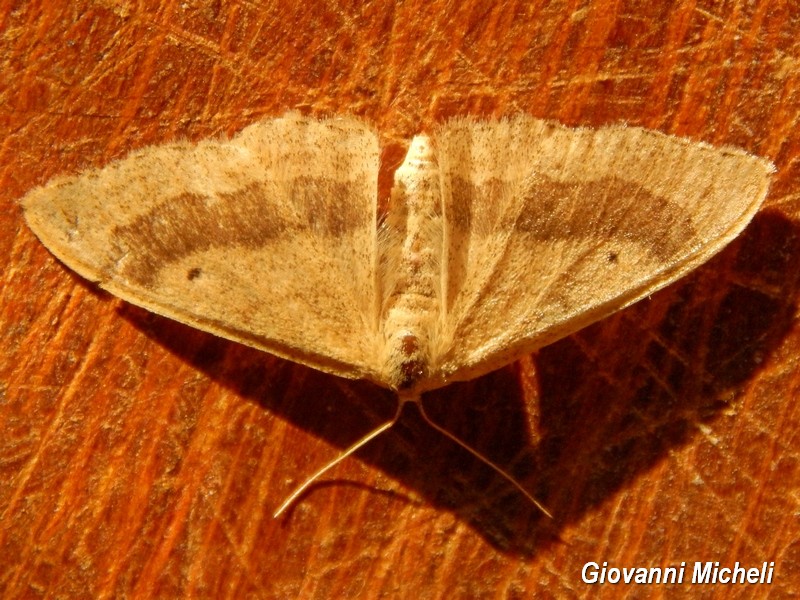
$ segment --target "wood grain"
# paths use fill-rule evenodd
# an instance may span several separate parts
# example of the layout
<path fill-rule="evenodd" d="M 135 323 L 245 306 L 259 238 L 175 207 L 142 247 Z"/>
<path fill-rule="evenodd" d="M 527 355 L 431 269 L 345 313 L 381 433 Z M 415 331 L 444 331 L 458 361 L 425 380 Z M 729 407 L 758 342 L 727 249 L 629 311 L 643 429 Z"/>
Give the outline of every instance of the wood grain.
<path fill-rule="evenodd" d="M 438 2 L 306 3 L 281 7 L 242 2 L 78 2 L 0 3 L 0 256 L 0 590 L 5 598 L 165 597 L 606 598 L 691 594 L 700 598 L 790 597 L 800 583 L 800 429 L 797 307 L 800 284 L 799 13 L 792 2 L 624 2 L 442 3 Z M 372 120 L 384 138 L 383 198 L 410 136 L 452 115 L 489 117 L 522 112 L 575 125 L 623 121 L 717 144 L 734 144 L 774 160 L 779 172 L 765 207 L 738 241 L 691 277 L 513 366 L 426 397 L 431 415 L 517 475 L 556 514 L 553 522 L 542 517 L 499 478 L 427 428 L 410 409 L 399 428 L 345 463 L 306 495 L 284 520 L 269 515 L 293 486 L 393 409 L 392 396 L 368 384 L 344 382 L 162 319 L 113 299 L 63 268 L 25 227 L 16 200 L 56 174 L 101 165 L 145 144 L 234 132 L 258 118 L 296 108 L 317 115 L 352 113 Z M 588 560 L 623 566 L 664 566 L 699 560 L 752 565 L 775 561 L 772 586 L 637 587 L 584 585 L 579 572 Z"/>

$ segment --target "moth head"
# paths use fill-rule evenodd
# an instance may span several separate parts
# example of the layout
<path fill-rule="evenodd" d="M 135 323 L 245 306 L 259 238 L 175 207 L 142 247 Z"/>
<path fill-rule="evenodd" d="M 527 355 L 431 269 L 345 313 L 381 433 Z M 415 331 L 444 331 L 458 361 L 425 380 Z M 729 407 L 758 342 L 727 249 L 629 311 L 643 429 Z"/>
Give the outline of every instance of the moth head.
<path fill-rule="evenodd" d="M 429 371 L 429 359 L 424 345 L 418 336 L 408 330 L 402 330 L 393 335 L 386 346 L 387 352 L 384 363 L 388 371 L 387 375 L 391 388 L 404 395 L 412 393 L 427 379 Z"/>

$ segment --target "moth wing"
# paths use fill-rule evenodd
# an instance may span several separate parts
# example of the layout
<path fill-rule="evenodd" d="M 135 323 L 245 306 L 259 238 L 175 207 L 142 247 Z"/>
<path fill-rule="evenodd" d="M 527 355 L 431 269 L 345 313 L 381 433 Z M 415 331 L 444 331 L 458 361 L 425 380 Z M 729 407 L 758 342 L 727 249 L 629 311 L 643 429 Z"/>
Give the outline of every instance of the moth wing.
<path fill-rule="evenodd" d="M 596 130 L 568 128 L 526 116 L 507 121 L 480 123 L 462 120 L 446 124 L 434 138 L 444 194 L 445 252 L 442 286 L 443 305 L 434 360 L 439 379 L 466 380 L 497 368 L 569 334 L 673 282 L 718 252 L 744 228 L 765 198 L 773 165 L 734 148 L 719 148 L 633 127 L 613 126 Z"/>
<path fill-rule="evenodd" d="M 376 201 L 379 152 L 377 135 L 357 120 L 319 121 L 289 114 L 283 118 L 256 123 L 229 140 L 171 144 L 143 149 L 102 169 L 55 180 L 29 193 L 22 202 L 28 224 L 49 250 L 75 271 L 129 302 L 206 331 L 339 375 L 354 378 L 373 377 L 377 325 L 375 305 Z"/>

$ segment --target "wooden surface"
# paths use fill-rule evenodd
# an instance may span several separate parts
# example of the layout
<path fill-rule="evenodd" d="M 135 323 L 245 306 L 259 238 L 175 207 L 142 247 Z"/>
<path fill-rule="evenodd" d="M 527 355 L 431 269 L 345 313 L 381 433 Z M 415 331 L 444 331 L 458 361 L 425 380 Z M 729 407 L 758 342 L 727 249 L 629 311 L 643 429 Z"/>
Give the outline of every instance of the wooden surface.
<path fill-rule="evenodd" d="M 498 3 L 388 2 L 323 3 L 63 1 L 0 2 L 0 590 L 4 598 L 198 597 L 233 598 L 615 598 L 619 597 L 786 598 L 800 591 L 800 330 L 796 321 L 800 276 L 800 126 L 800 13 L 794 0 Z M 509 469 L 553 511 L 555 520 L 544 518 L 499 478 L 428 428 L 409 410 L 400 425 L 313 487 L 284 519 L 272 520 L 271 513 L 295 485 L 394 409 L 392 396 L 369 385 L 338 380 L 148 314 L 97 290 L 59 264 L 26 228 L 16 201 L 28 190 L 60 173 L 101 165 L 146 144 L 232 133 L 256 119 L 291 109 L 322 115 L 352 113 L 372 120 L 384 136 L 383 194 L 412 134 L 452 115 L 495 116 L 520 112 L 586 126 L 623 121 L 718 144 L 734 144 L 774 160 L 779 171 L 766 205 L 740 239 L 697 273 L 633 307 L 491 375 L 429 395 L 425 403 L 440 422 Z M 589 561 L 630 568 L 719 560 L 722 565 L 776 563 L 772 586 L 591 586 L 581 582 L 581 569 Z"/>

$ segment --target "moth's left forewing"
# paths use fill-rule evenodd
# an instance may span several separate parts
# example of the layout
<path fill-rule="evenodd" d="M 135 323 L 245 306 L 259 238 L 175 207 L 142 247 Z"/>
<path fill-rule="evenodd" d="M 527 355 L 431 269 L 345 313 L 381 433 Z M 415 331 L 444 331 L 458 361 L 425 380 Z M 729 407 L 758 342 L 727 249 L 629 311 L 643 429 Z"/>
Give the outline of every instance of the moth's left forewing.
<path fill-rule="evenodd" d="M 290 114 L 284 117 L 255 123 L 230 140 L 170 144 L 143 149 L 102 169 L 55 180 L 27 195 L 22 202 L 28 224 L 45 245 L 69 267 L 127 301 L 193 326 L 335 374 L 355 378 L 376 376 L 377 320 L 375 278 L 376 248 L 376 196 L 379 153 L 377 135 L 370 127 L 353 119 L 321 121 Z"/>
<path fill-rule="evenodd" d="M 773 165 L 737 149 L 717 148 L 633 127 L 615 126 L 597 130 L 573 129 L 526 117 L 496 123 L 452 122 L 441 129 L 435 139 L 442 178 L 446 234 L 442 294 L 444 298 L 435 361 L 440 378 L 451 380 L 467 379 L 492 370 L 571 333 L 667 285 L 715 254 L 743 229 L 765 198 Z"/>

